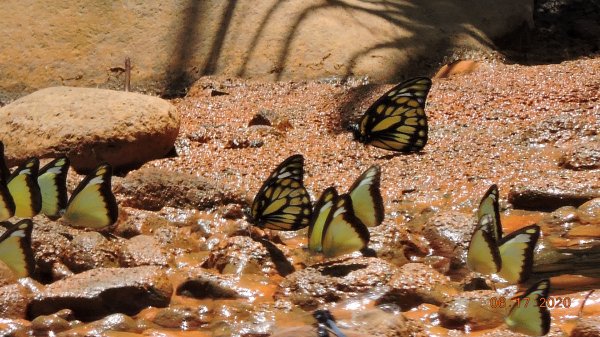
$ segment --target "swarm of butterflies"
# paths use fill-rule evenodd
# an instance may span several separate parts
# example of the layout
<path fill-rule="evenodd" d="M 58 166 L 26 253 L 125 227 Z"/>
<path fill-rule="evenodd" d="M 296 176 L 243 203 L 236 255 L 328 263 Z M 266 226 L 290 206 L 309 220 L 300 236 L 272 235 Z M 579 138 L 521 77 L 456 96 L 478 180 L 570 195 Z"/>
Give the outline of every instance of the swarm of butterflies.
<path fill-rule="evenodd" d="M 370 240 L 369 227 L 381 225 L 384 217 L 384 208 L 380 189 L 381 169 L 373 165 L 358 177 L 346 194 L 339 194 L 333 186 L 324 190 L 313 208 L 309 194 L 304 186 L 304 157 L 298 154 L 286 159 L 276 167 L 260 188 L 251 205 L 249 212 L 249 221 L 260 228 L 293 231 L 308 227 L 308 251 L 331 258 L 366 249 Z M 52 219 L 60 218 L 73 225 L 97 230 L 108 227 L 116 222 L 118 214 L 117 204 L 111 189 L 111 166 L 103 163 L 83 180 L 67 201 L 66 178 L 69 162 L 67 158 L 57 158 L 38 171 L 39 161 L 34 157 L 10 174 L 5 165 L 2 146 L 2 161 L 0 167 L 0 222 L 14 216 L 28 218 L 41 212 Z M 373 103 L 352 129 L 356 141 L 388 150 L 402 152 L 420 151 L 428 141 L 428 129 L 425 102 L 432 83 L 428 77 L 418 77 L 398 84 Z M 503 238 L 498 205 L 498 188 L 494 185 L 488 190 L 479 207 L 478 224 L 473 234 L 468 251 L 467 264 L 472 270 L 484 274 L 498 274 L 510 283 L 521 283 L 529 277 L 533 260 L 533 252 L 540 233 L 539 226 L 527 226 Z M 0 238 L 0 258 L 17 271 L 20 276 L 30 275 L 34 264 L 30 246 L 32 226 L 31 220 L 25 219 L 10 227 Z M 513 307 L 505 319 L 508 326 L 513 330 L 532 335 L 545 335 L 549 330 L 550 316 L 546 308 L 533 305 L 527 307 Z M 520 296 L 538 304 L 540 298 L 547 297 L 550 285 L 548 280 L 541 280 Z"/>
<path fill-rule="evenodd" d="M 118 215 L 118 208 L 116 200 L 111 188 L 112 170 L 110 164 L 101 164 L 81 181 L 68 199 L 66 181 L 70 161 L 65 156 L 53 160 L 39 170 L 39 161 L 36 157 L 28 160 L 11 173 L 6 164 L 4 156 L 4 145 L 0 141 L 0 224 L 7 229 L 0 238 L 0 259 L 10 267 L 17 277 L 26 277 L 32 275 L 35 265 L 31 244 L 31 234 L 34 225 L 31 218 L 41 213 L 54 220 L 59 219 L 75 227 L 99 230 L 109 227 L 116 222 Z M 13 217 L 25 218 L 14 224 L 5 220 Z"/>

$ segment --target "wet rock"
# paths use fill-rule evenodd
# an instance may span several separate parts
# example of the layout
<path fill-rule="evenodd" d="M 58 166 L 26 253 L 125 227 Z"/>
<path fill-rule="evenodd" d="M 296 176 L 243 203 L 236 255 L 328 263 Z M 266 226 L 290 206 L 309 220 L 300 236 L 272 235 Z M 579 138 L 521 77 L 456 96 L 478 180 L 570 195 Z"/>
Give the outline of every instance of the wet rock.
<path fill-rule="evenodd" d="M 63 262 L 70 270 L 77 273 L 99 267 L 110 268 L 119 266 L 118 254 L 121 249 L 121 242 L 116 240 L 107 240 L 104 236 L 97 232 L 91 232 L 83 231 L 75 236 L 71 241 L 68 251 L 64 252 Z"/>
<path fill-rule="evenodd" d="M 293 127 L 289 119 L 275 111 L 266 109 L 260 109 L 258 113 L 252 117 L 248 124 L 248 126 L 262 125 L 274 127 L 276 129 L 280 131 L 285 131 Z"/>
<path fill-rule="evenodd" d="M 390 303 L 398 305 L 403 311 L 408 310 L 422 303 L 428 303 L 436 305 L 440 305 L 449 300 L 456 291 L 448 278 L 431 267 L 420 263 L 410 263 L 401 267 L 394 275 L 387 285 L 389 289 L 375 302 L 382 304 Z"/>
<path fill-rule="evenodd" d="M 474 229 L 475 221 L 472 216 L 453 211 L 437 213 L 427 221 L 423 228 L 423 235 L 429 242 L 436 255 L 440 255 L 450 259 L 451 263 L 451 267 L 461 266 L 466 263 L 466 253 L 472 233 Z"/>
<path fill-rule="evenodd" d="M 155 211 L 167 206 L 179 208 L 206 209 L 229 202 L 243 201 L 242 197 L 232 190 L 217 183 L 191 174 L 177 173 L 153 167 L 144 167 L 128 174 L 119 184 L 115 184 L 114 191 L 124 196 L 122 200 L 123 206 Z"/>
<path fill-rule="evenodd" d="M 581 223 L 586 224 L 592 225 L 596 225 L 600 224 L 600 198 L 595 198 L 581 205 L 577 210 L 577 215 Z"/>
<path fill-rule="evenodd" d="M 51 273 L 54 263 L 61 261 L 61 257 L 65 255 L 70 248 L 70 241 L 79 231 L 67 226 L 62 225 L 55 222 L 46 221 L 42 215 L 35 218 L 35 225 L 32 234 L 32 247 L 39 272 L 44 274 Z"/>
<path fill-rule="evenodd" d="M 42 293 L 36 296 L 30 307 L 31 316 L 47 315 L 65 308 L 71 309 L 77 318 L 83 320 L 92 320 L 113 313 L 135 314 L 147 306 L 163 307 L 168 305 L 172 291 L 172 287 L 164 271 L 157 267 L 151 266 L 130 268 L 100 268 L 88 271 L 48 285 Z"/>
<path fill-rule="evenodd" d="M 287 277 L 280 283 L 277 291 L 274 296 L 276 300 L 289 300 L 306 310 L 314 310 L 326 303 L 339 301 L 343 299 L 370 292 L 384 291 L 388 283 L 398 270 L 396 266 L 381 259 L 360 257 L 355 259 L 337 260 L 311 266 L 295 272 Z"/>
<path fill-rule="evenodd" d="M 568 144 L 564 147 L 562 156 L 559 159 L 559 165 L 562 167 L 573 170 L 588 170 L 600 168 L 600 137 L 593 138 L 584 138 Z"/>
<path fill-rule="evenodd" d="M 31 329 L 35 331 L 38 335 L 39 334 L 47 333 L 51 331 L 55 333 L 67 330 L 71 328 L 69 321 L 62 317 L 56 314 L 51 315 L 45 315 L 39 316 L 32 320 Z"/>
<path fill-rule="evenodd" d="M 563 206 L 579 206 L 589 200 L 600 197 L 600 190 L 589 187 L 581 186 L 579 189 L 567 190 L 554 186 L 539 187 L 517 186 L 510 189 L 508 196 L 508 201 L 517 209 L 548 211 L 552 211 Z"/>
<path fill-rule="evenodd" d="M 179 116 L 174 106 L 168 102 L 159 98 L 128 92 L 99 89 L 67 87 L 53 87 L 40 90 L 22 98 L 2 108 L 0 112 L 0 129 L 6 149 L 6 155 L 9 165 L 18 164 L 31 157 L 54 157 L 67 154 L 73 167 L 78 171 L 88 171 L 94 168 L 101 162 L 107 162 L 117 168 L 138 166 L 150 160 L 164 157 L 172 147 L 179 131 Z"/>
<path fill-rule="evenodd" d="M 192 268 L 188 273 L 188 277 L 176 287 L 176 294 L 189 297 L 193 297 L 199 299 L 232 299 L 247 298 L 257 294 L 255 291 L 237 286 L 239 282 L 239 277 L 234 275 L 216 275 L 208 271 L 201 268 Z"/>
<path fill-rule="evenodd" d="M 287 337 L 291 336 L 298 337 L 311 337 L 318 336 L 317 327 L 313 325 L 307 325 L 305 326 L 279 329 L 275 330 L 273 334 L 270 335 L 270 337 Z M 340 330 L 348 337 L 374 337 L 378 335 L 366 334 L 366 333 L 350 331 L 349 329 L 341 328 Z"/>
<path fill-rule="evenodd" d="M 146 265 L 166 266 L 168 262 L 166 254 L 162 250 L 155 238 L 147 235 L 138 235 L 128 240 L 123 246 L 120 252 L 119 261 L 121 266 L 126 267 L 132 267 Z"/>
<path fill-rule="evenodd" d="M 355 316 L 353 314 L 352 321 L 357 323 L 353 330 L 367 335 L 380 336 L 416 336 L 423 333 L 424 328 L 420 323 L 407 320 L 400 312 L 389 312 L 377 308 L 358 312 Z"/>
<path fill-rule="evenodd" d="M 169 221 L 155 212 L 133 208 L 127 207 L 123 207 L 119 205 L 120 211 L 119 220 L 113 231 L 115 235 L 126 238 L 131 238 L 141 234 L 151 234 L 155 229 L 167 226 L 169 226 Z"/>
<path fill-rule="evenodd" d="M 596 337 L 600 336 L 600 317 L 587 317 L 578 319 L 575 326 L 571 332 L 570 337 Z"/>
<path fill-rule="evenodd" d="M 17 336 L 19 332 L 26 336 L 26 332 L 31 324 L 27 321 L 22 319 L 11 319 L 8 318 L 4 319 L 0 319 L 0 336 Z"/>
<path fill-rule="evenodd" d="M 198 307 L 180 306 L 170 306 L 170 307 L 159 310 L 156 314 L 153 320 L 153 323 L 166 328 L 179 329 L 194 329 L 210 323 L 210 319 L 207 316 L 208 309 L 203 306 Z"/>
<path fill-rule="evenodd" d="M 25 319 L 27 314 L 27 308 L 33 297 L 30 291 L 25 287 L 20 284 L 13 284 L 0 287 L 0 317 L 4 318 L 21 319 Z"/>
<path fill-rule="evenodd" d="M 52 266 L 51 274 L 53 282 L 54 281 L 55 281 L 63 279 L 73 275 L 74 273 L 67 266 L 60 262 L 55 262 Z"/>
<path fill-rule="evenodd" d="M 498 326 L 504 323 L 503 318 L 512 304 L 509 298 L 500 299 L 501 295 L 495 291 L 491 290 L 476 291 L 461 293 L 442 305 L 439 311 L 439 318 L 442 326 L 449 329 L 463 329 L 467 325 L 474 330 L 490 329 Z"/>
<path fill-rule="evenodd" d="M 276 245 L 265 239 L 257 239 L 256 241 L 249 237 L 245 236 L 235 236 L 229 238 L 222 244 L 212 250 L 207 261 L 203 265 L 204 268 L 214 268 L 223 274 L 267 274 L 271 275 L 278 274 L 284 276 L 293 272 L 294 268 L 288 260 L 285 252 L 286 248 L 280 245 Z"/>

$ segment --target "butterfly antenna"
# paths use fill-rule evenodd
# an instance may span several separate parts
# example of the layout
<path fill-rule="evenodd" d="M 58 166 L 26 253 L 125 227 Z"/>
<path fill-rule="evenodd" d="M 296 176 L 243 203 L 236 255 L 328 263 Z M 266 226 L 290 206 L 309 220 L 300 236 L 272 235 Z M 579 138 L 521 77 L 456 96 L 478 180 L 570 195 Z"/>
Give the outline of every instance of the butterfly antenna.
<path fill-rule="evenodd" d="M 595 291 L 595 289 L 591 289 L 584 298 L 579 309 L 578 314 L 578 318 L 581 318 L 582 316 L 585 303 L 589 298 Z"/>

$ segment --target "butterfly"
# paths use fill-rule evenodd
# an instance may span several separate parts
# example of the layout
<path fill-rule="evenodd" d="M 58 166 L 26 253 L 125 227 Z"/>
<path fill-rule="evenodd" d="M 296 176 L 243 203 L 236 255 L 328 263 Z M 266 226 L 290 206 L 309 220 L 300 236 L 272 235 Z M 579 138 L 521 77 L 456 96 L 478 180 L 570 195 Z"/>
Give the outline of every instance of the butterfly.
<path fill-rule="evenodd" d="M 335 319 L 329 310 L 317 310 L 313 312 L 313 316 L 317 322 L 317 337 L 326 337 L 330 336 L 329 331 L 330 331 L 337 337 L 347 337 L 337 326 L 335 322 Z"/>
<path fill-rule="evenodd" d="M 524 282 L 530 276 L 533 264 L 533 255 L 535 247 L 540 235 L 540 227 L 536 225 L 527 226 L 509 234 L 505 237 L 501 237 L 501 226 L 497 201 L 497 187 L 495 193 L 486 193 L 480 204 L 478 223 L 471 239 L 467 253 L 467 266 L 472 270 L 486 275 L 497 274 L 511 284 Z M 493 186 L 487 192 L 494 191 Z M 500 238 L 495 239 L 499 232 Z M 489 198 L 495 198 L 495 203 Z"/>
<path fill-rule="evenodd" d="M 15 211 L 13 215 L 24 218 L 29 218 L 35 216 L 40 212 L 42 205 L 41 194 L 36 177 L 37 177 L 39 168 L 39 160 L 36 158 L 31 158 L 16 169 L 8 179 L 7 187 L 13 199 L 15 206 Z"/>
<path fill-rule="evenodd" d="M 308 234 L 308 247 L 311 252 L 322 252 L 322 241 L 324 225 L 338 196 L 337 190 L 333 187 L 330 187 L 325 189 L 317 201 L 315 205 L 309 225 Z"/>
<path fill-rule="evenodd" d="M 477 214 L 477 218 L 480 219 L 486 215 L 490 215 L 493 222 L 490 225 L 490 230 L 494 237 L 496 241 L 500 240 L 502 236 L 502 229 L 501 225 L 499 221 L 500 217 L 499 206 L 499 192 L 498 188 L 496 184 L 492 184 L 488 189 L 481 200 L 480 203 Z"/>
<path fill-rule="evenodd" d="M 0 140 L 0 221 L 6 220 L 14 216 L 16 206 L 8 188 L 7 183 L 10 176 L 10 171 L 7 166 L 4 154 L 4 145 Z"/>
<path fill-rule="evenodd" d="M 370 106 L 361 118 L 358 124 L 351 127 L 357 141 L 387 150 L 403 152 L 419 151 L 426 145 L 428 138 L 428 130 L 427 117 L 424 111 L 426 98 L 433 82 L 427 77 L 417 77 L 400 83 L 387 92 Z"/>
<path fill-rule="evenodd" d="M 350 195 L 344 194 L 335 198 L 325 220 L 322 225 L 321 246 L 321 251 L 326 258 L 335 257 L 361 250 L 367 247 L 370 238 L 370 234 L 367 227 L 355 216 Z M 312 235 L 319 233 L 313 227 Z M 317 210 L 319 213 L 323 211 L 322 208 Z M 315 223 L 315 227 L 321 225 Z"/>
<path fill-rule="evenodd" d="M 304 164 L 304 159 L 302 155 L 292 155 L 277 166 L 261 187 L 253 200 L 250 211 L 250 222 L 261 228 L 266 228 L 278 230 L 297 230 L 308 226 L 311 215 L 311 203 L 309 195 L 303 184 Z"/>
<path fill-rule="evenodd" d="M 0 258 L 15 274 L 19 278 L 30 276 L 34 272 L 35 263 L 32 249 L 31 248 L 31 235 L 33 224 L 30 219 L 24 219 L 15 224 L 5 223 L 10 227 L 0 238 Z"/>
<path fill-rule="evenodd" d="M 371 227 L 379 225 L 383 221 L 384 215 L 384 210 L 383 201 L 380 190 L 380 181 L 381 171 L 379 166 L 371 166 L 356 180 L 350 188 L 348 193 L 350 196 L 354 213 L 367 227 Z"/>
<path fill-rule="evenodd" d="M 83 227 L 96 230 L 103 229 L 110 226 L 116 222 L 118 217 L 118 206 L 114 195 L 111 189 L 111 185 L 112 169 L 110 164 L 101 164 L 81 181 L 74 191 L 69 200 L 65 209 L 62 213 L 62 218 L 75 227 Z"/>
<path fill-rule="evenodd" d="M 546 279 L 538 282 L 526 290 L 524 294 L 513 299 L 515 303 L 511 308 L 508 314 L 505 318 L 505 322 L 512 331 L 534 336 L 542 336 L 547 334 L 550 329 L 551 317 L 549 311 L 542 298 L 547 298 L 550 290 L 550 281 Z"/>
<path fill-rule="evenodd" d="M 67 173 L 69 168 L 69 160 L 65 156 L 54 160 L 47 164 L 39 171 L 37 180 L 42 196 L 42 205 L 41 212 L 50 218 L 53 219 L 60 217 L 60 212 L 66 208 L 68 198 L 66 184 Z"/>

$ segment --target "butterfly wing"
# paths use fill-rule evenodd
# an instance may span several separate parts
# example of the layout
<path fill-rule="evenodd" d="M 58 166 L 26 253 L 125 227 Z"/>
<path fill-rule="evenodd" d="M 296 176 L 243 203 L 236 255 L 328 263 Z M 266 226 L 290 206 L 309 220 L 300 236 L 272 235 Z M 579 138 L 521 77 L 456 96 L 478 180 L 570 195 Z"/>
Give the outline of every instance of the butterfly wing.
<path fill-rule="evenodd" d="M 520 229 L 508 235 L 501 240 L 499 246 L 499 250 L 502 263 L 501 268 L 498 274 L 508 282 L 512 284 L 521 283 L 528 279 L 532 271 L 534 251 L 535 247 L 540 235 L 540 227 L 536 225 L 531 225 Z"/>
<path fill-rule="evenodd" d="M 355 131 L 355 138 L 362 142 L 384 149 L 403 152 L 418 151 L 424 147 L 428 139 L 428 129 L 427 118 L 424 110 L 426 98 L 432 84 L 430 79 L 425 77 L 419 77 L 402 82 L 387 92 L 369 107 L 361 119 Z"/>
<path fill-rule="evenodd" d="M 30 276 L 34 272 L 35 263 L 32 249 L 31 248 L 31 235 L 33 224 L 30 219 L 24 219 L 13 225 L 11 223 L 11 227 L 0 237 L 0 258 L 15 274 L 19 278 Z"/>
<path fill-rule="evenodd" d="M 323 191 L 315 206 L 309 225 L 308 234 L 308 247 L 311 252 L 322 252 L 322 240 L 324 225 L 326 221 L 337 196 L 337 192 L 334 187 L 330 187 Z"/>
<path fill-rule="evenodd" d="M 383 201 L 380 190 L 380 181 L 381 171 L 379 166 L 371 166 L 356 180 L 350 188 L 349 193 L 352 203 L 354 214 L 368 227 L 378 226 L 383 221 L 384 211 Z"/>
<path fill-rule="evenodd" d="M 65 156 L 54 160 L 49 163 L 40 170 L 37 180 L 39 185 L 42 197 L 42 205 L 41 212 L 50 218 L 54 219 L 60 217 L 60 211 L 66 208 L 68 199 L 67 196 L 66 180 L 69 167 L 69 160 Z"/>
<path fill-rule="evenodd" d="M 0 141 L 0 180 L 1 180 L 3 184 L 7 184 L 8 181 L 10 177 L 10 171 L 6 163 L 6 161 L 4 153 L 4 146 L 3 142 Z"/>
<path fill-rule="evenodd" d="M 493 219 L 491 215 L 486 214 L 479 219 L 479 220 L 476 228 L 471 238 L 467 253 L 467 265 L 472 271 L 487 275 L 497 273 L 501 267 L 501 261 L 500 252 L 496 241 L 492 233 L 493 229 Z"/>
<path fill-rule="evenodd" d="M 118 217 L 118 208 L 116 200 L 111 188 L 112 167 L 108 164 L 101 164 L 91 173 L 82 180 L 71 196 L 64 212 L 63 217 L 67 222 L 76 227 L 84 227 L 98 230 L 109 226 L 115 223 Z"/>
<path fill-rule="evenodd" d="M 500 241 L 502 237 L 502 228 L 500 220 L 499 203 L 499 193 L 497 185 L 493 184 L 489 188 L 484 195 L 480 202 L 478 210 L 478 220 L 486 214 L 491 216 L 493 220 L 492 229 L 492 233 L 496 242 Z"/>
<path fill-rule="evenodd" d="M 366 247 L 370 238 L 370 234 L 367 227 L 354 215 L 352 207 L 352 202 L 349 196 L 345 194 L 339 196 L 336 200 L 332 208 L 324 225 L 322 243 L 322 250 L 325 257 L 334 257 L 354 252 L 362 249 Z"/>
<path fill-rule="evenodd" d="M 7 186 L 15 204 L 15 216 L 26 218 L 32 217 L 39 213 L 42 207 L 40 190 L 36 178 L 38 174 L 39 166 L 39 160 L 36 158 L 32 158 L 23 164 L 16 170 L 13 173 L 9 179 Z"/>
<path fill-rule="evenodd" d="M 285 160 L 273 171 L 269 177 L 263 184 L 255 197 L 251 207 L 251 222 L 258 227 L 280 230 L 297 230 L 306 227 L 309 223 L 311 215 L 311 204 L 309 195 L 303 184 L 303 167 L 304 159 L 302 155 L 293 155 Z"/>
<path fill-rule="evenodd" d="M 550 280 L 541 280 L 525 291 L 524 295 L 518 296 L 519 300 L 515 302 L 509 313 L 505 319 L 506 325 L 513 331 L 533 336 L 542 336 L 547 334 L 550 329 L 551 317 L 548 309 L 540 299 L 548 297 L 550 286 Z"/>

